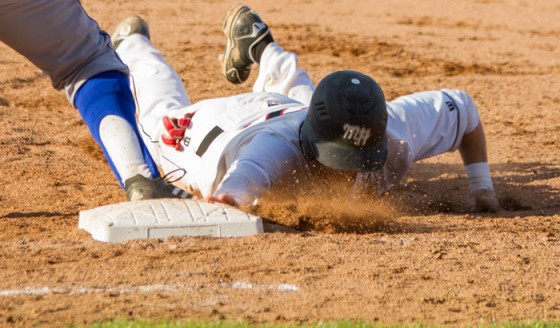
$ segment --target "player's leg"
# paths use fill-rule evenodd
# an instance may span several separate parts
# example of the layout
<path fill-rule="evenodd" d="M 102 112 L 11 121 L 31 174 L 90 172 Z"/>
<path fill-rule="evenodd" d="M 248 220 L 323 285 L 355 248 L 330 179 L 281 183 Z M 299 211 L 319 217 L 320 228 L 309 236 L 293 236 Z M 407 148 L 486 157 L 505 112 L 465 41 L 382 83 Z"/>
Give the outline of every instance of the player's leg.
<path fill-rule="evenodd" d="M 245 5 L 237 5 L 228 10 L 223 27 L 224 32 L 228 38 L 225 51 L 223 55 L 223 73 L 231 83 L 240 83 L 248 79 L 252 64 L 259 64 L 259 74 L 252 91 L 262 91 L 279 93 L 299 101 L 305 104 L 309 104 L 314 89 L 314 85 L 304 69 L 297 67 L 297 54 L 286 52 L 274 40 L 269 28 L 255 11 Z"/>
<path fill-rule="evenodd" d="M 151 44 L 148 24 L 141 18 L 136 15 L 125 19 L 118 24 L 112 36 L 112 44 L 125 64 L 129 65 L 130 73 L 130 87 L 135 99 L 136 107 L 136 114 L 141 137 L 146 144 L 151 156 L 161 165 L 158 143 L 163 116 L 169 114 L 170 110 L 183 108 L 190 105 L 190 100 L 178 75 L 164 59 L 160 52 Z M 175 188 L 174 193 L 180 190 Z M 182 192 L 183 196 L 188 193 Z M 136 181 L 137 184 L 143 181 Z"/>
<path fill-rule="evenodd" d="M 73 105 L 75 94 L 79 88 L 90 78 L 100 73 L 108 71 L 119 71 L 128 74 L 128 69 L 115 55 L 114 51 L 110 47 L 110 38 L 106 33 L 100 30 L 96 22 L 88 16 L 78 1 L 52 0 L 21 0 L 9 1 L 0 7 L 0 40 L 24 56 L 49 76 L 53 86 L 58 90 L 65 88 L 69 100 Z"/>
<path fill-rule="evenodd" d="M 110 39 L 106 33 L 100 30 L 96 22 L 87 15 L 78 1 L 22 0 L 3 5 L 0 11 L 0 39 L 23 55 L 49 75 L 55 88 L 60 89 L 64 87 L 71 103 L 77 107 L 95 139 L 101 147 L 121 185 L 127 185 L 126 181 L 135 177 L 140 177 L 146 180 L 144 186 L 134 192 L 126 191 L 130 199 L 137 199 L 167 197 L 175 197 L 173 187 L 151 179 L 160 178 L 156 166 L 138 135 L 138 130 L 135 123 L 134 104 L 128 85 L 127 68 L 109 45 Z"/>
<path fill-rule="evenodd" d="M 223 72 L 227 79 L 232 83 L 238 84 L 246 81 L 249 77 L 252 64 L 258 64 L 262 53 L 267 45 L 274 41 L 268 27 L 261 19 L 256 12 L 247 6 L 239 4 L 228 9 L 222 28 L 228 39 L 223 57 Z"/>
<path fill-rule="evenodd" d="M 142 136 L 154 158 L 159 158 L 159 149 L 158 145 L 162 119 L 165 116 L 169 115 L 170 111 L 183 108 L 191 104 L 190 100 L 181 80 L 170 64 L 166 62 L 162 54 L 151 44 L 148 24 L 138 16 L 132 16 L 122 21 L 117 27 L 112 36 L 114 46 L 123 62 L 129 66 L 133 89 L 137 104 L 137 114 Z M 136 32 L 130 25 L 140 26 Z"/>

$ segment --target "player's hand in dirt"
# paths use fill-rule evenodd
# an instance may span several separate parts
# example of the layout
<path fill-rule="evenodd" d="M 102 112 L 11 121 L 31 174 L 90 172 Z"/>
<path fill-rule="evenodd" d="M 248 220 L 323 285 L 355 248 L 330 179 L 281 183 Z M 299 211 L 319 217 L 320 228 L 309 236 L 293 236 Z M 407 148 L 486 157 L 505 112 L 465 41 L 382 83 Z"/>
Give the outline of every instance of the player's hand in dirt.
<path fill-rule="evenodd" d="M 482 189 L 480 190 L 476 190 L 471 193 L 471 198 L 469 204 L 469 212 L 490 212 L 495 213 L 501 210 L 499 202 L 494 191 L 487 189 Z"/>
<path fill-rule="evenodd" d="M 225 194 L 221 194 L 217 196 L 206 196 L 204 200 L 211 203 L 220 203 L 236 207 L 240 206 L 239 205 L 233 197 L 229 195 Z"/>
<path fill-rule="evenodd" d="M 377 171 L 358 172 L 357 174 L 350 193 L 349 198 L 355 200 L 361 200 L 366 199 L 377 198 L 383 195 L 388 189 L 386 185 L 386 181 L 383 170 L 375 170 Z"/>
<path fill-rule="evenodd" d="M 188 113 L 182 118 L 177 118 L 166 116 L 164 116 L 162 120 L 165 128 L 167 132 L 161 135 L 162 142 L 166 145 L 173 147 L 178 151 L 182 151 L 183 147 L 181 143 L 184 138 L 186 129 L 189 125 L 192 119 L 193 113 Z"/>

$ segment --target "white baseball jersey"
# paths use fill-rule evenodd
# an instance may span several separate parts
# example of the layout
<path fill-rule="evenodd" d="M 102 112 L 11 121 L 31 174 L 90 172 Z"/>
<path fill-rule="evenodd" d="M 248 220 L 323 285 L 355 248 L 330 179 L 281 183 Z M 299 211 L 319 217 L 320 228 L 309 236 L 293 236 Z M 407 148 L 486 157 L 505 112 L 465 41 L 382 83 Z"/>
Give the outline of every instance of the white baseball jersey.
<path fill-rule="evenodd" d="M 305 184 L 302 179 L 310 176 L 308 163 L 303 155 L 299 141 L 299 133 L 314 87 L 306 72 L 297 66 L 297 57 L 273 43 L 263 51 L 258 78 L 253 88 L 255 92 L 229 97 L 205 100 L 192 105 L 179 77 L 144 36 L 132 35 L 122 42 L 118 49 L 119 55 L 130 68 L 136 86 L 139 126 L 152 155 L 167 179 L 203 196 L 225 194 L 231 195 L 241 205 L 249 204 L 266 192 L 280 186 Z M 373 184 L 382 192 L 401 179 L 412 162 L 457 149 L 464 133 L 473 130 L 479 122 L 476 110 L 467 93 L 450 90 L 424 92 L 402 97 L 388 103 L 388 159 L 383 169 L 373 173 L 358 174 L 357 182 Z M 181 118 L 187 113 L 194 113 L 183 140 L 183 150 L 179 151 L 160 142 L 162 133 L 166 132 L 161 120 L 163 116 Z"/>
<path fill-rule="evenodd" d="M 292 99 L 278 94 L 268 93 L 250 93 L 232 97 L 205 100 L 172 113 L 176 117 L 182 117 L 186 112 L 195 113 L 183 140 L 183 152 L 159 143 L 158 161 L 168 181 L 178 182 L 190 191 L 199 191 L 203 196 L 223 193 L 231 195 L 241 204 L 249 203 L 284 177 L 289 176 L 297 177 L 306 170 L 306 161 L 300 149 L 299 140 L 299 129 L 305 117 L 307 107 Z M 166 132 L 161 124 L 156 136 Z"/>
<path fill-rule="evenodd" d="M 376 172 L 357 173 L 355 189 L 361 189 L 365 187 L 360 184 L 371 184 L 368 187 L 379 193 L 386 192 L 399 183 L 413 162 L 417 161 L 455 150 L 459 147 L 464 134 L 472 131 L 478 126 L 479 122 L 478 112 L 470 96 L 465 91 L 451 90 L 439 90 L 422 92 L 400 97 L 387 103 L 388 117 L 387 129 L 388 147 L 387 161 L 382 169 Z"/>

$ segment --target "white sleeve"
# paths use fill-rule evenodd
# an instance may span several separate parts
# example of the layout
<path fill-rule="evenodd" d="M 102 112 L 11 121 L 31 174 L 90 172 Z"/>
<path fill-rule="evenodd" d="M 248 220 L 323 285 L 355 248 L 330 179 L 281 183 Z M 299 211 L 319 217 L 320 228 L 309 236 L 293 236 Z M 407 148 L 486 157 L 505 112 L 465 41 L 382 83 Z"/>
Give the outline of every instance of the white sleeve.
<path fill-rule="evenodd" d="M 471 96 L 467 92 L 461 91 L 456 91 L 452 90 L 448 91 L 451 95 L 457 98 L 460 98 L 459 103 L 464 106 L 466 111 L 465 115 L 466 117 L 466 125 L 464 133 L 468 133 L 473 131 L 480 123 L 480 119 L 477 107 L 473 101 Z"/>
<path fill-rule="evenodd" d="M 282 179 L 288 177 L 296 166 L 298 154 L 293 145 L 280 137 L 269 133 L 259 133 L 251 141 L 242 148 L 237 157 L 230 167 L 217 189 L 214 195 L 227 194 L 233 197 L 239 205 L 246 205 L 250 204 L 269 190 Z"/>
<path fill-rule="evenodd" d="M 388 135 L 393 139 L 408 144 L 411 154 L 411 158 L 413 162 L 456 150 L 459 146 L 465 133 L 473 130 L 477 126 L 479 121 L 477 112 L 471 98 L 466 92 L 455 90 L 439 90 L 422 92 L 400 97 L 388 103 L 388 109 L 389 117 L 387 129 Z"/>

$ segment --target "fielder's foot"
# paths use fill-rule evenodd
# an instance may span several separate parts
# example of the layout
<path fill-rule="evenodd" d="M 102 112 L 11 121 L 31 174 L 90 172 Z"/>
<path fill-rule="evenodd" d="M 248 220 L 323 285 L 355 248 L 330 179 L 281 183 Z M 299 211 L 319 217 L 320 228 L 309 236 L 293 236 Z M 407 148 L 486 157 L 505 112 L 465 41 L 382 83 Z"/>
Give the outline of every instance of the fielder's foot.
<path fill-rule="evenodd" d="M 167 183 L 161 179 L 153 180 L 139 174 L 131 178 L 130 178 L 125 181 L 125 187 L 127 195 L 129 201 L 135 201 L 160 198 L 192 198 L 192 195 L 185 191 L 172 185 Z"/>
<path fill-rule="evenodd" d="M 149 27 L 146 21 L 144 21 L 141 17 L 137 16 L 132 16 L 125 19 L 118 24 L 117 25 L 111 37 L 112 45 L 115 50 L 125 38 L 133 34 L 141 34 L 150 39 Z"/>
<path fill-rule="evenodd" d="M 230 82 L 236 84 L 241 83 L 247 80 L 250 74 L 250 70 L 253 63 L 258 64 L 262 53 L 268 44 L 274 41 L 268 27 L 254 10 L 244 5 L 237 5 L 230 8 L 226 14 L 226 18 L 223 24 L 223 30 L 228 39 L 225 51 L 222 57 L 223 65 L 223 73 Z"/>

